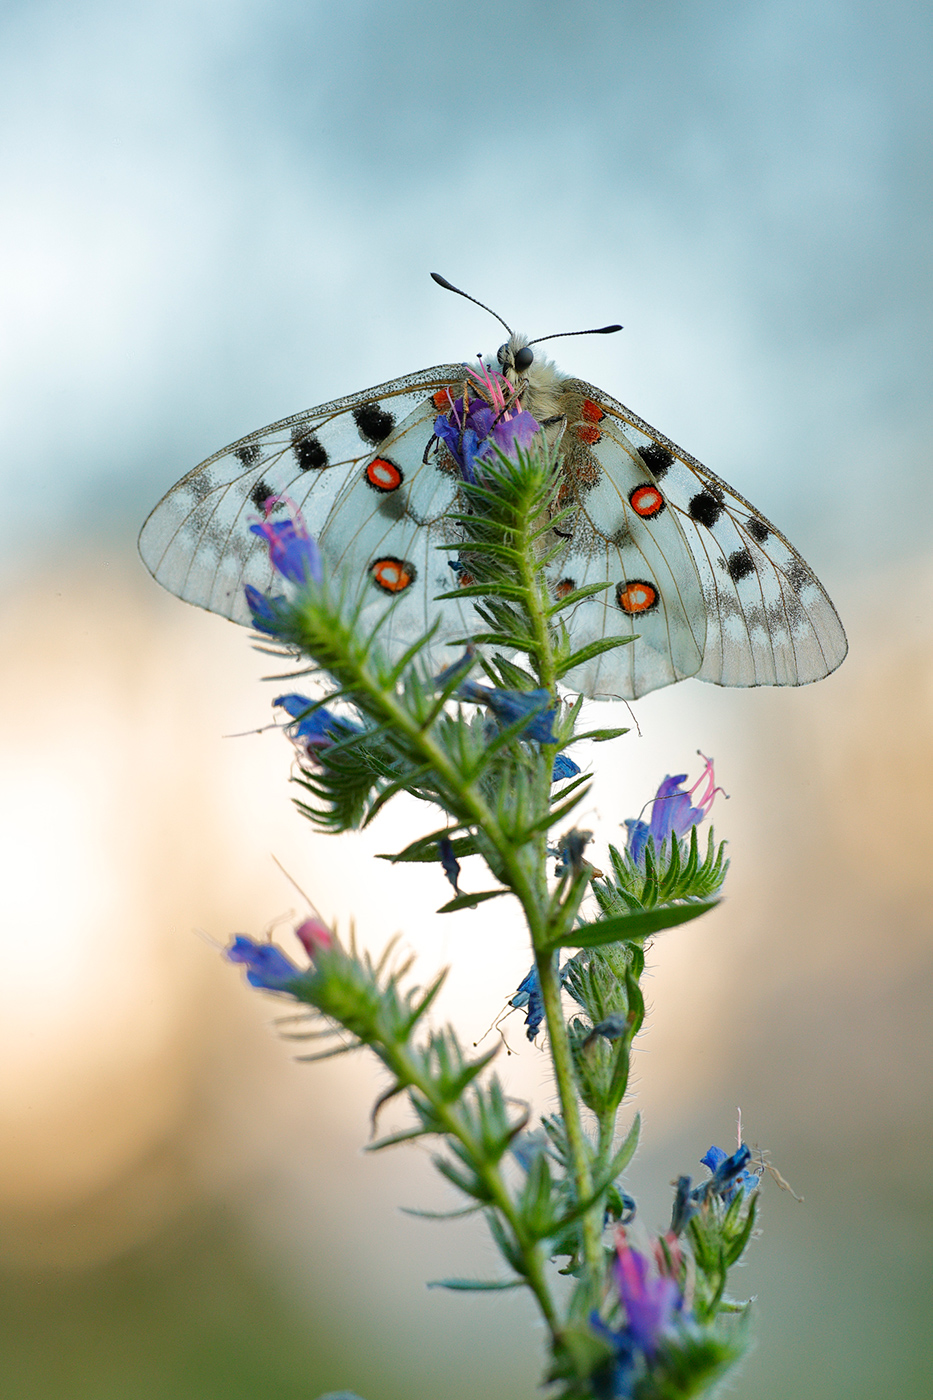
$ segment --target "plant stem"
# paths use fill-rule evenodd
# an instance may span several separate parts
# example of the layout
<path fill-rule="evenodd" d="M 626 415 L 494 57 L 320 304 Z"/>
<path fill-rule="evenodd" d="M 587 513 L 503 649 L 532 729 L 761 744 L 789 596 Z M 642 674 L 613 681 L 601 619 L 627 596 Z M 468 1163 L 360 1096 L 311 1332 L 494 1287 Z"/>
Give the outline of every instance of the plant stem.
<path fill-rule="evenodd" d="M 550 1048 L 568 1146 L 570 1150 L 574 1182 L 578 1200 L 585 1201 L 592 1195 L 592 1178 L 576 1087 L 570 1046 L 562 1009 L 557 954 L 549 951 L 537 954 L 536 961 L 547 1023 Z M 582 1218 L 583 1251 L 589 1283 L 595 1292 L 602 1277 L 603 1263 L 596 1207 L 586 1210 Z"/>
<path fill-rule="evenodd" d="M 540 1243 L 527 1235 L 498 1166 L 485 1160 L 482 1146 L 463 1122 L 457 1111 L 439 1095 L 432 1080 L 421 1072 L 418 1059 L 401 1046 L 384 1044 L 382 1048 L 382 1058 L 400 1080 L 415 1088 L 429 1103 L 444 1132 L 457 1139 L 467 1150 L 474 1164 L 474 1168 L 486 1187 L 495 1207 L 508 1223 L 525 1267 L 525 1280 L 534 1294 L 548 1327 L 555 1338 L 559 1335 L 559 1318 L 548 1287 L 545 1269 L 545 1260 Z"/>

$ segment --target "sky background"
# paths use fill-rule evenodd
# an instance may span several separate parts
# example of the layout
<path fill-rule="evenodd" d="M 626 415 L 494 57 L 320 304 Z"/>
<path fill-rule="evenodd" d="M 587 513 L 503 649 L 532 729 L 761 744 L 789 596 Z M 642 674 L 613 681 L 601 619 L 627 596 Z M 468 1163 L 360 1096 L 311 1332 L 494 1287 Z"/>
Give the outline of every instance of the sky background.
<path fill-rule="evenodd" d="M 735 693 L 687 682 L 635 706 L 640 733 L 586 756 L 597 777 L 586 823 L 613 841 L 667 772 L 697 771 L 696 749 L 713 754 L 729 798 L 716 815 L 735 860 L 723 911 L 658 943 L 637 1096 L 647 1124 L 631 1183 L 649 1228 L 665 1224 L 669 1180 L 734 1132 L 735 1107 L 807 1203 L 772 1192 L 744 1290 L 759 1296 L 758 1344 L 734 1393 L 759 1396 L 931 1396 L 929 1265 L 931 898 L 931 348 L 930 11 L 914 3 L 486 3 L 460 11 L 416 3 L 31 3 L 0 6 L 0 469 L 10 504 L 2 530 L 2 930 L 5 971 L 0 997 L 0 1327 L 16 1396 L 307 1397 L 348 1384 L 369 1399 L 535 1395 L 541 1336 L 526 1304 L 428 1294 L 425 1279 L 493 1267 L 479 1226 L 435 1226 L 398 1214 L 397 1205 L 450 1207 L 424 1152 L 360 1155 L 378 1079 L 364 1062 L 298 1067 L 271 1025 L 276 1008 L 247 993 L 207 940 L 262 930 L 301 906 L 272 852 L 330 915 L 376 950 L 401 929 L 424 979 L 452 964 L 445 1008 L 467 1041 L 480 1037 L 528 968 L 518 929 L 505 917 L 433 917 L 444 890 L 371 860 L 426 828 L 414 803 L 364 838 L 316 838 L 289 807 L 287 747 L 277 735 L 227 739 L 270 721 L 247 633 L 162 594 L 134 555 L 141 520 L 180 475 L 224 444 L 287 413 L 498 344 L 496 324 L 429 281 L 436 269 L 533 336 L 620 320 L 624 333 L 553 347 L 564 370 L 597 384 L 708 464 L 786 531 L 836 600 L 852 653 L 837 676 L 804 691 Z M 503 1070 L 516 1093 L 550 1108 L 544 1061 L 514 1025 Z M 596 706 L 600 723 L 626 723 L 622 706 Z"/>

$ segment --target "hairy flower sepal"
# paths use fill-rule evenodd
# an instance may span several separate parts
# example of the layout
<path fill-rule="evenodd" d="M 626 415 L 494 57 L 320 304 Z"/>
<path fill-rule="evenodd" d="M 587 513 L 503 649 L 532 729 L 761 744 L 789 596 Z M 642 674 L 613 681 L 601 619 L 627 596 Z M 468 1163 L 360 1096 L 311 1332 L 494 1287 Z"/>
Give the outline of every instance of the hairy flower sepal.
<path fill-rule="evenodd" d="M 645 1005 L 639 983 L 644 970 L 644 954 L 640 946 L 615 943 L 598 949 L 591 948 L 575 955 L 565 967 L 565 986 L 587 1015 L 585 1020 L 575 1016 L 568 1025 L 576 1075 L 582 1100 L 597 1117 L 602 1142 L 610 1140 L 617 1112 L 627 1092 L 632 1043 L 644 1021 Z"/>

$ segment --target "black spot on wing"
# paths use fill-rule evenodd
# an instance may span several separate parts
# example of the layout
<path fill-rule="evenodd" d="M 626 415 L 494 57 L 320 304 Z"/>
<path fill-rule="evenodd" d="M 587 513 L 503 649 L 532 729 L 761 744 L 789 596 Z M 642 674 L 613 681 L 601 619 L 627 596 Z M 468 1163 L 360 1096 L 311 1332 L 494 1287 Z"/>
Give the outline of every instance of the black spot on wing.
<path fill-rule="evenodd" d="M 216 481 L 210 471 L 202 470 L 192 477 L 187 484 L 187 488 L 199 504 L 215 490 Z"/>
<path fill-rule="evenodd" d="M 369 403 L 361 406 L 353 410 L 352 415 L 360 435 L 365 441 L 374 446 L 384 441 L 394 429 L 396 422 L 396 416 L 376 403 Z"/>
<path fill-rule="evenodd" d="M 750 517 L 745 523 L 745 527 L 750 535 L 757 543 L 762 544 L 767 540 L 771 532 L 768 526 L 762 521 L 755 517 Z"/>
<path fill-rule="evenodd" d="M 734 552 L 729 556 L 726 566 L 729 574 L 733 581 L 738 581 L 746 577 L 754 571 L 754 565 L 750 555 L 747 550 L 741 549 Z"/>
<path fill-rule="evenodd" d="M 249 498 L 258 511 L 263 511 L 265 503 L 268 498 L 277 494 L 264 480 L 260 479 L 254 486 L 250 492 Z"/>
<path fill-rule="evenodd" d="M 608 542 L 620 549 L 624 549 L 629 547 L 633 544 L 634 540 L 631 528 L 624 518 L 607 537 Z"/>
<path fill-rule="evenodd" d="M 257 443 L 249 443 L 243 445 L 236 449 L 234 454 L 244 467 L 250 467 L 256 464 L 259 460 L 261 456 L 261 449 Z"/>
<path fill-rule="evenodd" d="M 303 432 L 297 429 L 293 436 L 293 451 L 300 470 L 304 471 L 315 470 L 321 470 L 329 465 L 329 459 L 326 450 L 314 432 Z"/>
<path fill-rule="evenodd" d="M 674 460 L 672 451 L 657 443 L 652 443 L 646 446 L 638 448 L 638 452 L 645 464 L 656 479 L 660 479 L 668 470 Z"/>
<path fill-rule="evenodd" d="M 688 509 L 690 517 L 698 523 L 708 528 L 713 528 L 723 511 L 723 504 L 710 491 L 701 491 L 690 500 Z"/>
<path fill-rule="evenodd" d="M 799 559 L 795 559 L 785 571 L 785 575 L 791 587 L 798 593 L 805 587 L 814 581 L 812 575 Z"/>

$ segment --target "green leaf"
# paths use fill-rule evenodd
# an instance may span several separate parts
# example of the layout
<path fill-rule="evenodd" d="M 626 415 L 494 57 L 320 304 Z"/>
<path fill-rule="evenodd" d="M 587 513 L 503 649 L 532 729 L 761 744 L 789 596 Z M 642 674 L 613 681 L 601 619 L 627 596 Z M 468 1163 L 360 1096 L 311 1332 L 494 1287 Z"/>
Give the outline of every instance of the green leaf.
<path fill-rule="evenodd" d="M 610 1179 L 614 1180 L 628 1165 L 635 1153 L 638 1144 L 640 1132 L 640 1114 L 636 1114 L 631 1127 L 622 1144 L 615 1154 L 609 1168 Z"/>
<path fill-rule="evenodd" d="M 604 742 L 624 735 L 631 731 L 629 726 L 624 728 L 606 728 L 593 730 L 574 735 L 572 742 L 587 740 L 594 742 Z"/>
<path fill-rule="evenodd" d="M 429 1135 L 430 1130 L 420 1127 L 399 1132 L 364 1145 L 363 1150 L 367 1152 L 376 1152 L 388 1147 Z"/>
<path fill-rule="evenodd" d="M 523 586 L 491 579 L 479 584 L 467 585 L 436 595 L 436 601 L 461 599 L 465 597 L 502 598 L 521 603 L 527 599 L 527 591 Z"/>
<path fill-rule="evenodd" d="M 485 901 L 511 892 L 507 887 L 491 891 L 481 892 L 474 894 L 460 894 L 439 909 L 436 913 L 451 913 L 463 909 L 472 908 Z"/>
<path fill-rule="evenodd" d="M 553 616 L 562 610 L 575 604 L 597 593 L 604 591 L 611 586 L 611 581 L 601 582 L 578 588 L 567 594 L 545 611 L 545 616 Z M 548 530 L 552 530 L 556 522 L 552 520 L 548 526 Z"/>
<path fill-rule="evenodd" d="M 440 863 L 440 855 L 437 847 L 444 838 L 450 839 L 455 855 L 460 857 L 479 853 L 473 835 L 453 838 L 450 832 L 457 831 L 457 827 L 445 828 L 417 840 L 398 853 L 382 853 L 376 857 L 393 863 L 406 862 Z"/>
<path fill-rule="evenodd" d="M 536 688 L 538 684 L 538 679 L 525 669 L 515 664 L 503 656 L 496 654 L 491 663 L 485 663 L 487 672 L 495 684 L 507 689 L 524 690 L 531 690 Z"/>
<path fill-rule="evenodd" d="M 524 1280 L 519 1279 L 508 1281 L 484 1280 L 473 1280 L 452 1278 L 430 1281 L 426 1284 L 428 1288 L 443 1288 L 456 1291 L 501 1291 L 518 1288 L 524 1286 Z"/>
<path fill-rule="evenodd" d="M 605 638 L 595 641 L 580 649 L 561 661 L 557 668 L 558 679 L 574 668 L 597 656 L 610 650 L 633 642 L 636 638 L 630 636 L 618 638 Z"/>
<path fill-rule="evenodd" d="M 468 640 L 478 644 L 509 647 L 527 654 L 535 652 L 538 647 L 538 643 L 534 638 L 524 634 L 498 631 L 472 634 Z"/>
<path fill-rule="evenodd" d="M 727 1267 L 734 1265 L 741 1257 L 751 1236 L 757 1212 L 757 1193 L 751 1200 L 745 1221 L 740 1231 L 726 1246 L 724 1253 Z M 736 1199 L 743 1193 L 741 1187 Z"/>
<path fill-rule="evenodd" d="M 484 1208 L 482 1203 L 477 1203 L 461 1209 L 447 1212 L 437 1212 L 401 1206 L 397 1208 L 402 1212 L 414 1217 L 441 1221 L 466 1217 L 475 1214 Z"/>
<path fill-rule="evenodd" d="M 656 908 L 631 914 L 622 914 L 572 929 L 560 941 L 549 946 L 592 947 L 623 940 L 640 940 L 666 928 L 674 927 L 694 919 L 716 907 L 721 901 L 714 900 L 698 903 Z"/>

